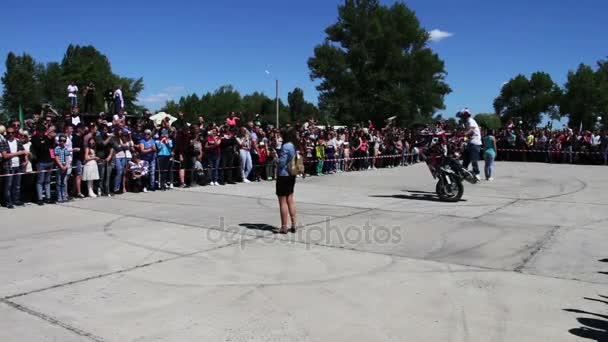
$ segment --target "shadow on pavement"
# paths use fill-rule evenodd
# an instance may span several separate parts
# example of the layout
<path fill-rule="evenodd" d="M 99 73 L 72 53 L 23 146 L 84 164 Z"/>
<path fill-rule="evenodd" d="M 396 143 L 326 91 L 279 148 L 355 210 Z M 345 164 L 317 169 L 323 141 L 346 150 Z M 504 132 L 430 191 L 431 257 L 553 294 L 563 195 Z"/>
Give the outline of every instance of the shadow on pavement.
<path fill-rule="evenodd" d="M 279 229 L 279 228 L 268 224 L 260 223 L 242 223 L 238 225 L 240 226 L 249 229 L 254 230 L 267 231 L 271 232 L 278 233 Z"/>
<path fill-rule="evenodd" d="M 368 197 L 381 198 L 391 198 L 409 200 L 427 201 L 434 202 L 449 203 L 444 201 L 443 201 L 435 195 L 433 194 L 422 194 L 404 195 L 398 194 L 400 195 L 372 195 Z M 458 202 L 466 202 L 466 200 L 462 199 Z"/>
<path fill-rule="evenodd" d="M 413 190 L 402 190 L 402 192 L 406 192 L 414 194 L 424 194 L 433 195 L 436 193 L 434 192 L 425 191 Z"/>
<path fill-rule="evenodd" d="M 601 342 L 608 341 L 608 316 L 596 313 L 573 309 L 564 309 L 564 311 L 580 314 L 595 316 L 594 318 L 582 317 L 578 317 L 577 320 L 582 326 L 578 328 L 570 329 L 569 332 L 573 335 L 590 340 Z M 608 305 L 608 302 L 600 299 L 584 297 L 584 299 Z M 599 295 L 600 298 L 608 299 L 608 296 Z M 608 262 L 608 259 L 603 259 L 599 262 Z M 608 272 L 598 272 L 602 274 L 608 274 Z"/>

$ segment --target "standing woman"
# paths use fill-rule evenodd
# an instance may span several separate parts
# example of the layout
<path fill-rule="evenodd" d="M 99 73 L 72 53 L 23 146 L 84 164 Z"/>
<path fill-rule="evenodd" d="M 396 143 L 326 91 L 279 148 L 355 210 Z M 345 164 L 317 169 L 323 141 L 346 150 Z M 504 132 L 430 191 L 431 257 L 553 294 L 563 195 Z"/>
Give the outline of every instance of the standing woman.
<path fill-rule="evenodd" d="M 205 145 L 205 158 L 208 166 L 210 170 L 210 186 L 219 186 L 219 174 L 220 152 L 220 141 L 217 128 L 213 128 L 207 137 Z"/>
<path fill-rule="evenodd" d="M 166 131 L 162 131 L 160 139 L 156 143 L 156 147 L 158 155 L 157 157 L 159 170 L 159 183 L 161 191 L 166 191 L 167 187 L 167 182 L 169 181 L 170 165 L 171 152 L 173 147 L 173 143 Z"/>
<path fill-rule="evenodd" d="M 152 132 L 149 128 L 144 131 L 144 138 L 139 141 L 139 145 L 140 157 L 142 160 L 147 161 L 149 166 L 148 175 L 149 184 L 146 185 L 150 191 L 155 191 L 156 187 L 155 178 L 156 171 L 157 153 L 157 148 L 156 141 L 152 137 Z"/>
<path fill-rule="evenodd" d="M 290 162 L 296 155 L 296 149 L 294 144 L 298 142 L 298 135 L 295 129 L 291 128 L 285 132 L 283 143 L 279 151 L 277 171 L 276 192 L 279 202 L 281 222 L 280 234 L 286 234 L 289 232 L 295 233 L 296 229 L 296 207 L 293 193 L 295 184 L 296 176 L 290 175 L 288 166 Z M 291 228 L 287 227 L 288 221 L 288 214 L 291 219 Z"/>
<path fill-rule="evenodd" d="M 82 180 L 87 182 L 88 196 L 92 198 L 96 198 L 97 196 L 94 191 L 94 182 L 100 180 L 98 166 L 97 164 L 100 158 L 96 156 L 96 143 L 94 139 L 89 139 L 88 145 L 85 149 L 85 164 L 83 168 L 83 175 Z M 99 195 L 101 196 L 101 192 Z"/>
<path fill-rule="evenodd" d="M 489 130 L 483 140 L 484 151 L 485 167 L 484 166 L 486 181 L 492 181 L 494 180 L 492 176 L 493 171 L 493 167 L 497 152 L 496 138 L 495 138 L 493 130 Z"/>
<path fill-rule="evenodd" d="M 239 152 L 241 167 L 241 171 L 242 181 L 245 183 L 251 183 L 248 179 L 250 173 L 252 169 L 252 160 L 250 150 L 251 152 L 252 143 L 248 132 L 245 127 L 241 127 L 238 136 L 237 140 L 239 147 Z"/>
<path fill-rule="evenodd" d="M 118 136 L 113 142 L 113 146 L 115 153 L 115 166 L 116 174 L 114 180 L 113 189 L 115 194 L 120 193 L 121 185 L 122 182 L 122 193 L 126 193 L 126 177 L 124 180 L 125 171 L 132 156 L 132 152 L 134 149 L 134 145 L 129 135 L 126 131 L 122 130 L 117 130 Z"/>

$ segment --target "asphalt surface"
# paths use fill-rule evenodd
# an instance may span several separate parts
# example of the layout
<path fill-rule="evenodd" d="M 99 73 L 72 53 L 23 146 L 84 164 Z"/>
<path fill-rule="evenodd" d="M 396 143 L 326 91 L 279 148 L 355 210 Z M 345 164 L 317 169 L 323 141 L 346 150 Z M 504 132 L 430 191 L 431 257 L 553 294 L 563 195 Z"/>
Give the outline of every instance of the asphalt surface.
<path fill-rule="evenodd" d="M 497 163 L 495 181 L 466 186 L 463 201 L 451 204 L 439 202 L 433 193 L 434 182 L 424 165 L 299 179 L 296 185 L 299 232 L 285 236 L 272 233 L 279 221 L 274 184 L 266 182 L 218 187 L 204 187 L 76 201 L 62 205 L 0 210 L 0 341 L 473 341 L 561 341 L 608 340 L 608 263 L 600 261 L 608 257 L 608 167 L 511 163 Z"/>

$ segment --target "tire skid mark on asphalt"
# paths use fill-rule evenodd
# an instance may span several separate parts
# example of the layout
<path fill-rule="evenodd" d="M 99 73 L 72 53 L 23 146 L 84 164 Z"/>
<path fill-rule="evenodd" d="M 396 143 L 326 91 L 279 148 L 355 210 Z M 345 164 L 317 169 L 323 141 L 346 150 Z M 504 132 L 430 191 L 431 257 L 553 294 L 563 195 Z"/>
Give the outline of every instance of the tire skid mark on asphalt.
<path fill-rule="evenodd" d="M 30 316 L 33 316 L 45 321 L 53 326 L 65 329 L 75 334 L 96 342 L 102 342 L 105 340 L 100 337 L 76 327 L 72 325 L 61 321 L 57 318 L 35 310 L 23 305 L 14 302 L 7 299 L 0 299 L 0 303 L 4 303 L 6 305 L 10 307 L 26 314 Z"/>
<path fill-rule="evenodd" d="M 546 244 L 550 243 L 557 234 L 561 226 L 556 226 L 548 232 L 538 241 L 529 248 L 530 252 L 528 256 L 526 256 L 520 264 L 514 268 L 513 272 L 521 273 L 524 269 L 542 250 Z"/>
<path fill-rule="evenodd" d="M 102 273 L 87 277 L 57 284 L 38 289 L 6 296 L 0 299 L 7 301 L 16 298 L 27 296 L 33 294 L 47 291 L 77 284 L 114 275 L 116 275 L 159 264 L 201 253 L 205 253 L 237 244 L 238 242 L 230 243 L 215 247 L 194 252 L 181 256 L 176 256 L 149 262 L 109 272 Z"/>

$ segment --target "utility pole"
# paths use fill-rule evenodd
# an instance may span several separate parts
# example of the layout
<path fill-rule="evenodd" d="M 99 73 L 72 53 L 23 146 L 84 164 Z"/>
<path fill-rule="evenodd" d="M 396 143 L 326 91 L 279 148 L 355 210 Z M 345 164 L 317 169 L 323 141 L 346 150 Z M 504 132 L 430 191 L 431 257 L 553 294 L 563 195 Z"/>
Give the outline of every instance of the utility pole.
<path fill-rule="evenodd" d="M 276 129 L 279 129 L 279 81 L 280 80 L 276 79 Z"/>

